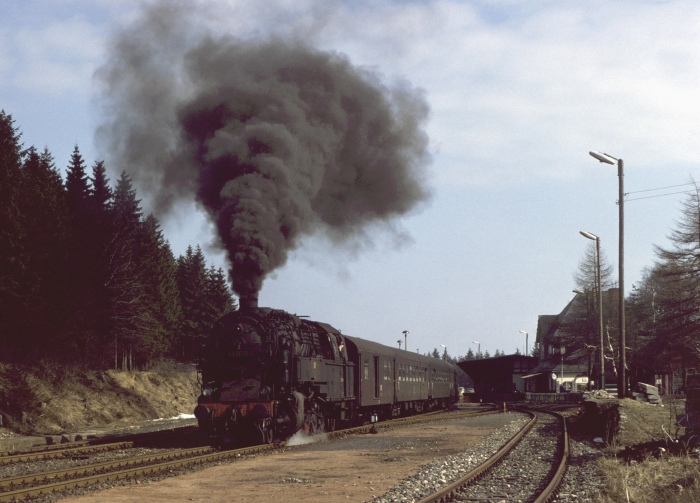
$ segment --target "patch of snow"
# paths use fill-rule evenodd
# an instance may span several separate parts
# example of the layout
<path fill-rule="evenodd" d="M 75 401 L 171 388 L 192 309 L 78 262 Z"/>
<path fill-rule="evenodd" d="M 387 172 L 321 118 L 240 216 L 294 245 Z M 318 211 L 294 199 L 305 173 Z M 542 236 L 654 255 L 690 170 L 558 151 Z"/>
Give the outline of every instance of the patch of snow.
<path fill-rule="evenodd" d="M 180 413 L 177 416 L 169 418 L 160 418 L 152 420 L 154 422 L 168 420 L 178 420 L 193 419 L 195 418 L 194 414 Z"/>

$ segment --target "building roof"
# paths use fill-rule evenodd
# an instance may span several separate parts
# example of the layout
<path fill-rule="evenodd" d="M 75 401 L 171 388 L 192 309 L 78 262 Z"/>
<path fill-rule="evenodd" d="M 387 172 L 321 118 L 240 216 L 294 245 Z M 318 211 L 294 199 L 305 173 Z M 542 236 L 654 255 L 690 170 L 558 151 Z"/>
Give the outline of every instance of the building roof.
<path fill-rule="evenodd" d="M 585 303 L 585 294 L 581 294 L 577 293 L 559 314 L 555 315 L 542 315 L 538 316 L 538 324 L 536 342 L 543 346 L 549 343 L 554 339 L 557 339 L 563 336 L 563 334 L 558 333 L 561 327 L 575 312 L 576 308 Z"/>

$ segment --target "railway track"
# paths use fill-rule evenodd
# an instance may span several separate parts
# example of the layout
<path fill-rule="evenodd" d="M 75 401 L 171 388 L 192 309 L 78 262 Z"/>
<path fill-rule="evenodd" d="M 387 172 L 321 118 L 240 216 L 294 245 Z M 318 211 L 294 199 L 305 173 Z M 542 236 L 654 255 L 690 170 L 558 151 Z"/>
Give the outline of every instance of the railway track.
<path fill-rule="evenodd" d="M 24 474 L 0 479 L 0 502 L 26 500 L 43 496 L 53 493 L 109 482 L 121 481 L 171 472 L 188 467 L 192 467 L 259 454 L 271 452 L 288 446 L 263 445 L 246 448 L 224 451 L 216 451 L 208 447 L 169 450 L 165 452 L 151 453 L 114 460 Z M 494 413 L 496 410 L 469 412 L 459 411 L 444 412 L 444 411 L 377 423 L 323 434 L 330 440 L 351 435 L 440 420 L 446 417 L 468 417 Z M 3 456 L 0 460 L 6 461 L 10 459 L 17 463 L 77 456 L 87 456 L 110 449 L 129 449 L 134 447 L 134 441 L 93 446 L 82 446 L 60 450 L 52 449 L 45 452 Z"/>
<path fill-rule="evenodd" d="M 91 445 L 86 442 L 82 442 L 77 445 L 63 446 L 60 448 L 42 449 L 29 452 L 11 453 L 6 454 L 0 457 L 0 466 L 22 463 L 33 461 L 43 461 L 53 459 L 58 459 L 76 457 L 90 455 L 102 452 L 130 448 L 134 446 L 134 441 L 126 441 L 96 445 Z"/>
<path fill-rule="evenodd" d="M 23 462 L 82 457 L 115 450 L 127 449 L 142 446 L 157 446 L 163 444 L 171 443 L 176 439 L 180 444 L 192 440 L 194 434 L 198 433 L 196 426 L 178 428 L 125 436 L 120 440 L 110 442 L 109 439 L 93 440 L 84 440 L 67 444 L 60 444 L 31 449 L 27 451 L 13 452 L 0 452 L 0 467 Z"/>
<path fill-rule="evenodd" d="M 484 462 L 453 482 L 434 493 L 423 497 L 418 503 L 473 501 L 489 502 L 494 501 L 517 501 L 541 503 L 552 501 L 563 479 L 569 454 L 569 441 L 564 417 L 555 412 L 522 410 L 532 417 L 524 427 L 494 454 Z"/>

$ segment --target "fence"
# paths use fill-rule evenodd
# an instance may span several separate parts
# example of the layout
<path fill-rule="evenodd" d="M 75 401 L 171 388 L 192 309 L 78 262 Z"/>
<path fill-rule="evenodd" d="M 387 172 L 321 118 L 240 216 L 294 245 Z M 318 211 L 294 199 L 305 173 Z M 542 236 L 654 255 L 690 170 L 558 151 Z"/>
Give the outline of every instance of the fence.
<path fill-rule="evenodd" d="M 574 392 L 558 393 L 538 393 L 526 392 L 525 400 L 529 402 L 550 403 L 562 402 L 563 403 L 574 403 L 583 401 L 583 393 Z"/>

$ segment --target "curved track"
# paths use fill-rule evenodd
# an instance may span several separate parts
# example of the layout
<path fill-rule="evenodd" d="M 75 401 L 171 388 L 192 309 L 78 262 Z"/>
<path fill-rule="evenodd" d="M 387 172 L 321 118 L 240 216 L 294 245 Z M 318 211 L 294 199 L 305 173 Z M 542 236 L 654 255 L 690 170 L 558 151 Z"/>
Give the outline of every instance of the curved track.
<path fill-rule="evenodd" d="M 564 476 L 569 455 L 569 440 L 564 417 L 555 412 L 522 410 L 531 416 L 531 420 L 508 442 L 484 463 L 430 496 L 425 497 L 418 503 L 426 503 L 462 501 L 524 501 L 542 503 L 551 501 L 555 496 Z"/>

